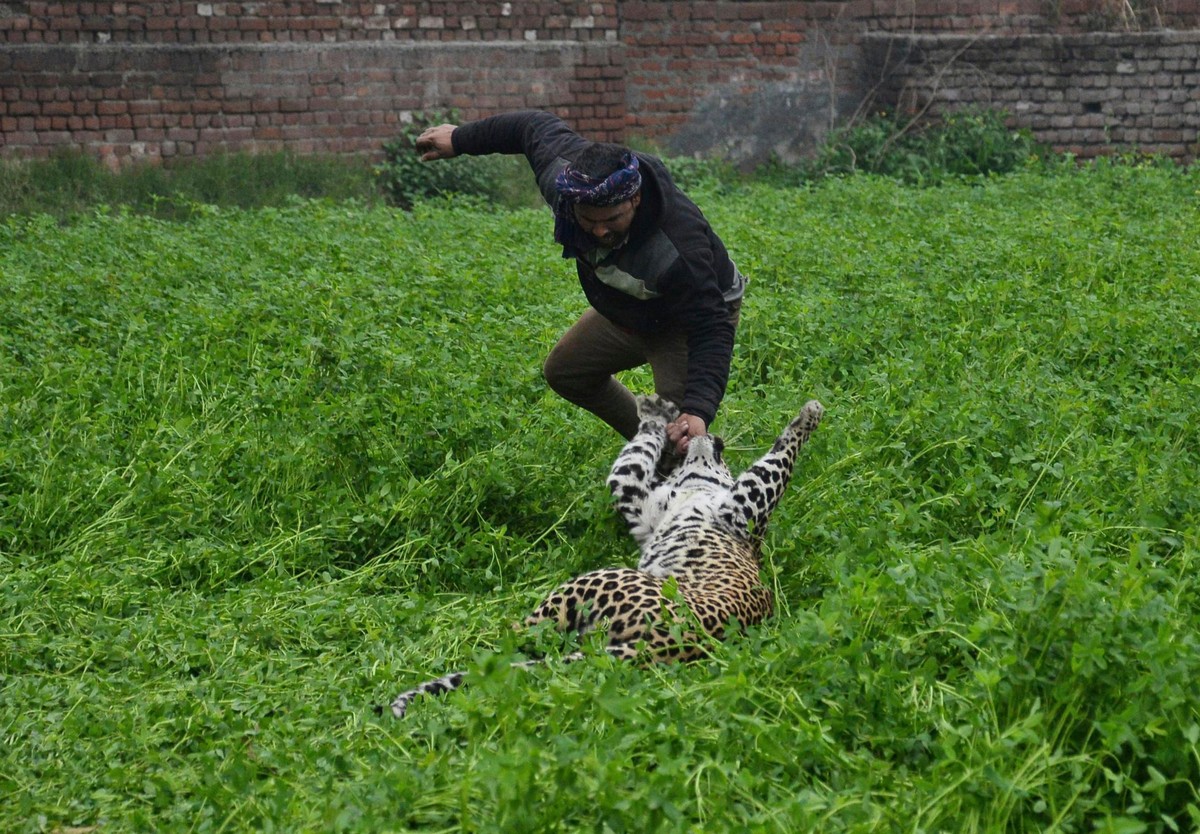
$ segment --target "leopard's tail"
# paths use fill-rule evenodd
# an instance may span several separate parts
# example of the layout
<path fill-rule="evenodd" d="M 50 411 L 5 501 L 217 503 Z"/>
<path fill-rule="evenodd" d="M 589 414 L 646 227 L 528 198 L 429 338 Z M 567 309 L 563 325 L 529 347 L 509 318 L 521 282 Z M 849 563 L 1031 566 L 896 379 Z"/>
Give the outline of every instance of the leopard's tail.
<path fill-rule="evenodd" d="M 441 695 L 464 686 L 466 672 L 455 672 L 450 674 L 425 682 L 414 688 L 401 693 L 386 707 L 381 705 L 375 707 L 376 714 L 382 714 L 385 708 L 389 708 L 396 718 L 403 718 L 411 701 L 423 695 Z"/>
<path fill-rule="evenodd" d="M 467 672 L 454 672 L 438 678 L 427 681 L 414 688 L 401 693 L 387 705 L 378 705 L 373 708 L 376 715 L 381 715 L 389 708 L 395 718 L 404 718 L 409 704 L 419 697 L 426 695 L 442 695 L 467 685 Z M 526 669 L 552 662 L 561 663 L 572 663 L 583 659 L 587 656 L 581 651 L 575 651 L 551 661 L 544 659 L 535 659 L 513 662 L 511 668 Z M 615 642 L 605 647 L 606 652 L 617 659 L 628 660 L 638 656 L 636 646 L 622 642 Z"/>
<path fill-rule="evenodd" d="M 442 695 L 465 686 L 467 682 L 467 672 L 454 672 L 438 678 L 427 681 L 411 689 L 401 693 L 387 705 L 378 705 L 374 708 L 376 715 L 382 715 L 385 709 L 390 709 L 394 717 L 403 719 L 410 703 L 419 697 L 426 695 Z M 511 663 L 512 668 L 529 668 L 546 663 L 541 658 Z M 560 662 L 571 662 L 584 658 L 583 652 L 575 652 L 559 658 Z"/>

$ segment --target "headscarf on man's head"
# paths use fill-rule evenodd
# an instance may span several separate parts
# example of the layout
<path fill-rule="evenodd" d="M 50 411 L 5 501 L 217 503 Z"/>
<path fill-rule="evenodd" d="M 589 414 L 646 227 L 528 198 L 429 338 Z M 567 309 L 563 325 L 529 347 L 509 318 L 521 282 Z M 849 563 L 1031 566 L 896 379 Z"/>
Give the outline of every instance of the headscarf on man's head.
<path fill-rule="evenodd" d="M 603 207 L 617 205 L 633 198 L 641 188 L 642 180 L 637 156 L 632 153 L 626 153 L 623 159 L 623 166 L 604 179 L 591 177 L 568 164 L 557 176 L 555 185 L 558 198 L 555 210 L 555 240 L 565 247 L 563 257 L 574 257 L 595 245 L 593 240 L 580 229 L 574 215 L 574 206 L 578 204 Z"/>

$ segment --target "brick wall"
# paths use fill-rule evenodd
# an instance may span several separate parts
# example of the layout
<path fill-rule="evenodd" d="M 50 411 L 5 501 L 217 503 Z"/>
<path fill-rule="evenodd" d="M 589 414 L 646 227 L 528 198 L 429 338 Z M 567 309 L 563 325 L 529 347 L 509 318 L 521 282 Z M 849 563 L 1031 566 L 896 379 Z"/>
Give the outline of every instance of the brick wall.
<path fill-rule="evenodd" d="M 1055 34 L 1162 29 L 1190 29 L 1200 26 L 1200 0 L 864 0 L 854 3 L 854 15 L 870 31 L 900 31 L 918 34 L 982 33 L 991 34 Z"/>
<path fill-rule="evenodd" d="M 1184 32 L 1094 33 L 1058 35 L 995 36 L 877 35 L 866 38 L 866 62 L 880 78 L 879 100 L 907 114 L 935 117 L 951 109 L 972 106 L 1006 111 L 1013 125 L 1030 129 L 1040 141 L 1083 157 L 1134 149 L 1170 156 L 1187 163 L 1196 159 L 1200 143 L 1200 30 Z"/>
<path fill-rule="evenodd" d="M 132 158 L 158 159 L 230 149 L 263 150 L 287 147 L 299 152 L 372 153 L 394 136 L 415 111 L 432 106 L 461 108 L 466 115 L 532 106 L 550 106 L 600 136 L 615 138 L 623 134 L 624 112 L 620 47 L 582 43 L 428 43 L 379 41 L 363 44 L 277 44 L 268 49 L 252 44 L 231 44 L 216 48 L 176 44 L 19 46 L 0 50 L 0 131 L 9 152 L 36 153 L 65 145 L 84 146 L 114 165 Z"/>
<path fill-rule="evenodd" d="M 517 107 L 551 108 L 593 138 L 616 140 L 637 136 L 679 153 L 720 153 L 735 159 L 797 156 L 811 149 L 834 124 L 853 117 L 875 93 L 931 112 L 972 99 L 970 82 L 963 81 L 949 99 L 922 79 L 922 64 L 885 58 L 889 49 L 940 60 L 928 36 L 952 39 L 967 33 L 1026 38 L 1068 37 L 1074 52 L 1110 48 L 1092 30 L 1200 27 L 1200 0 L 875 0 L 608 0 L 353 2 L 349 0 L 248 0 L 244 2 L 92 2 L 0 0 L 0 156 L 44 155 L 61 146 L 82 146 L 115 164 L 140 157 L 155 159 L 226 149 L 374 153 L 414 111 L 457 108 L 466 119 Z M 996 105 L 1020 104 L 1015 119 L 1073 147 L 1082 140 L 1061 123 L 1076 115 L 1081 129 L 1121 128 L 1130 139 L 1161 147 L 1191 128 L 1176 94 L 1147 87 L 1142 96 L 1167 96 L 1145 124 L 1111 103 L 1088 102 L 1084 112 L 1057 112 L 1061 102 L 1035 92 L 1034 74 L 1092 85 L 1077 73 L 1108 59 L 1082 60 L 1065 77 L 1050 57 L 1022 65 L 980 52 L 990 74 L 983 96 Z M 1143 47 L 1135 67 L 1173 85 L 1178 79 Z M 1022 98 L 1001 90 L 1002 83 L 1032 92 Z"/>
<path fill-rule="evenodd" d="M 623 53 L 617 34 L 615 2 L 488 2 L 346 3 L 335 0 L 272 0 L 268 2 L 58 3 L 0 1 L 0 152 L 7 156 L 44 155 L 62 146 L 84 147 L 115 166 L 135 158 L 158 159 L 232 149 L 375 154 L 417 110 L 458 109 L 464 119 L 524 107 L 553 109 L 596 138 L 616 140 L 624 136 L 625 104 Z"/>
<path fill-rule="evenodd" d="M 372 40 L 461 41 L 515 40 L 616 41 L 617 3 L 560 1 L 552 2 L 480 2 L 476 0 L 424 0 L 420 2 L 348 2 L 344 0 L 249 0 L 245 2 L 223 2 L 219 0 L 154 2 L 84 2 L 32 0 L 0 0 L 0 43 L 184 43 L 342 42 Z"/>
<path fill-rule="evenodd" d="M 754 2 L 651 2 L 621 3 L 621 39 L 626 48 L 627 125 L 631 135 L 657 139 L 677 153 L 717 152 L 735 158 L 761 158 L 770 153 L 792 156 L 815 144 L 845 104 L 844 98 L 856 99 L 852 72 L 840 72 L 854 61 L 845 54 L 847 41 L 838 18 L 854 5 L 847 1 L 822 3 L 773 0 Z"/>
<path fill-rule="evenodd" d="M 972 97 L 969 82 L 955 92 L 956 100 L 938 96 L 928 114 L 935 115 L 958 102 L 1004 106 L 1019 100 L 999 92 L 1001 82 L 1017 88 L 1064 82 L 1093 85 L 1103 82 L 1081 78 L 1080 73 L 1106 63 L 1106 30 L 1195 29 L 1200 26 L 1200 0 L 941 0 L 712 0 L 686 3 L 649 1 L 620 3 L 620 38 L 626 47 L 627 124 L 631 135 L 651 138 L 678 153 L 716 152 L 735 159 L 794 158 L 812 150 L 831 128 L 876 107 L 896 107 L 899 86 L 915 84 L 917 69 L 881 59 L 881 45 L 900 49 L 913 36 L 1008 35 L 1018 39 L 1075 36 L 1072 48 L 1082 56 L 1095 43 L 1098 57 L 1059 69 L 1051 59 L 1027 64 L 996 54 L 995 70 L 1005 70 L 984 93 Z M 1186 159 L 1187 125 L 1179 90 L 1159 91 L 1156 85 L 1179 80 L 1156 71 L 1154 35 L 1147 31 L 1137 72 L 1149 71 L 1142 94 L 1165 97 L 1153 115 L 1122 135 L 1140 137 L 1140 142 Z M 1078 127 L 1089 131 L 1087 142 L 1060 125 L 1069 114 L 1047 99 L 1023 98 L 1013 123 L 1030 128 L 1046 143 L 1070 139 L 1066 146 L 1090 156 L 1110 149 L 1094 112 L 1081 113 Z"/>

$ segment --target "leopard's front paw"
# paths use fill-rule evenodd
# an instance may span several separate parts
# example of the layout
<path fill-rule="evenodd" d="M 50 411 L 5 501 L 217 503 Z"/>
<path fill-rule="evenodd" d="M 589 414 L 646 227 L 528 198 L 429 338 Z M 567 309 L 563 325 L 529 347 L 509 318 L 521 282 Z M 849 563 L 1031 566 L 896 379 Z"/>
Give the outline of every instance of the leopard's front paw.
<path fill-rule="evenodd" d="M 636 397 L 638 410 L 639 421 L 643 423 L 647 422 L 665 425 L 673 421 L 680 414 L 679 409 L 675 404 L 659 395 L 640 395 Z"/>

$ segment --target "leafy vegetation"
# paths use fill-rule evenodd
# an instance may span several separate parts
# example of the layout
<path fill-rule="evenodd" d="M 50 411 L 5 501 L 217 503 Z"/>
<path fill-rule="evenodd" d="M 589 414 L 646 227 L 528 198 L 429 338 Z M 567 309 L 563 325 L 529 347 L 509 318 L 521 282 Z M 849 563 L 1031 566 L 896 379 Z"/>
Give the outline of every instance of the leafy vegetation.
<path fill-rule="evenodd" d="M 1027 130 L 1014 130 L 1005 125 L 1006 115 L 1000 111 L 963 109 L 924 124 L 901 122 L 896 116 L 883 113 L 843 126 L 831 134 L 812 158 L 795 165 L 767 165 L 759 175 L 784 183 L 812 182 L 826 177 L 860 173 L 880 174 L 918 185 L 935 185 L 950 179 L 1011 173 L 1035 161 L 1050 161 L 1054 155 L 1037 143 Z"/>
<path fill-rule="evenodd" d="M 44 213 L 65 221 L 90 212 L 97 205 L 122 206 L 134 211 L 168 219 L 187 218 L 197 203 L 247 208 L 283 205 L 295 197 L 377 201 L 379 193 L 369 164 L 342 157 L 300 156 L 285 152 L 255 154 L 231 153 L 179 160 L 169 165 L 140 164 L 118 171 L 111 171 L 95 159 L 78 151 L 64 151 L 44 160 L 0 160 L 0 217 Z"/>
<path fill-rule="evenodd" d="M 456 111 L 417 113 L 394 140 L 383 145 L 384 161 L 374 166 L 351 158 L 300 156 L 290 153 L 233 153 L 178 160 L 168 165 L 138 164 L 113 172 L 80 151 L 65 151 L 45 160 L 22 161 L 0 160 L 0 217 L 46 213 L 66 223 L 102 204 L 166 219 L 187 219 L 198 204 L 250 208 L 285 205 L 294 197 L 375 202 L 381 199 L 409 211 L 419 200 L 450 195 L 513 208 L 538 207 L 542 201 L 524 158 L 511 156 L 461 157 L 426 165 L 415 151 L 415 140 L 427 126 L 460 120 Z M 727 193 L 754 179 L 780 185 L 804 185 L 831 176 L 875 172 L 915 184 L 934 185 L 949 178 L 1008 173 L 1034 160 L 1051 158 L 1027 133 L 1006 129 L 1003 114 L 992 111 L 963 111 L 919 130 L 883 115 L 847 126 L 834 133 L 812 158 L 797 164 L 769 164 L 747 176 L 724 160 L 672 157 L 659 148 L 649 148 L 667 160 L 674 177 L 685 190 Z"/>
<path fill-rule="evenodd" d="M 537 204 L 541 198 L 524 157 L 518 156 L 491 155 L 485 156 L 459 156 L 429 164 L 423 162 L 416 150 L 416 140 L 427 127 L 443 124 L 458 124 L 461 120 L 455 111 L 419 113 L 401 131 L 398 137 L 384 146 L 385 161 L 375 169 L 381 188 L 393 205 L 410 210 L 416 202 L 425 198 L 452 195 L 478 198 L 512 207 L 529 207 Z"/>
<path fill-rule="evenodd" d="M 64 227 L 48 216 L 9 217 L 0 229 L 0 830 L 213 831 L 1188 831 L 1200 826 L 1200 538 L 1200 322 L 1200 176 L 1185 169 L 1101 164 L 921 189 L 878 177 L 831 179 L 800 189 L 754 184 L 695 195 L 751 279 L 728 396 L 717 422 L 735 469 L 752 460 L 810 395 L 829 410 L 767 535 L 765 576 L 778 593 L 779 616 L 695 665 L 644 669 L 597 659 L 525 672 L 507 669 L 518 639 L 508 628 L 553 584 L 586 568 L 633 561 L 634 549 L 605 498 L 603 480 L 619 439 L 544 389 L 538 363 L 584 302 L 552 244 L 546 210 L 486 211 L 460 201 L 417 201 L 411 210 L 300 199 L 258 210 L 195 206 L 183 223 L 105 209 Z M 418 701 L 399 724 L 370 711 L 414 681 L 454 668 L 473 669 L 475 686 L 441 700 Z"/>

